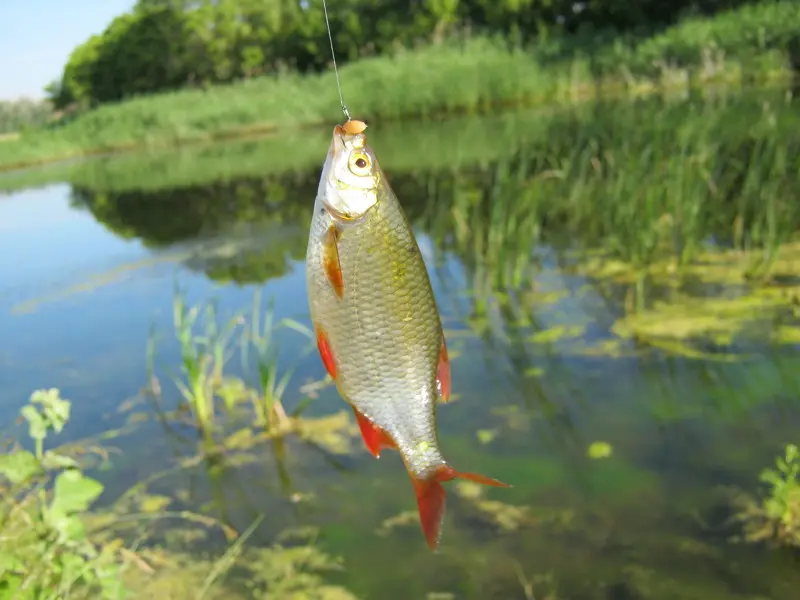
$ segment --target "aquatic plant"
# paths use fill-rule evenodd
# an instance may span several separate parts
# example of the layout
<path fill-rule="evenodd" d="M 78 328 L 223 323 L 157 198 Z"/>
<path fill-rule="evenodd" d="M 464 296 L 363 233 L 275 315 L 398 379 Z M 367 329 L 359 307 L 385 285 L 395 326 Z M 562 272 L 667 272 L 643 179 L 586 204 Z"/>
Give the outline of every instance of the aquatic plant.
<path fill-rule="evenodd" d="M 175 333 L 179 343 L 181 356 L 181 370 L 184 379 L 174 379 L 194 418 L 194 422 L 207 443 L 213 443 L 213 434 L 217 409 L 216 402 L 217 394 L 223 383 L 223 367 L 229 356 L 229 343 L 231 331 L 240 321 L 239 317 L 232 317 L 221 329 L 217 323 L 217 312 L 213 302 L 205 307 L 205 328 L 204 335 L 198 335 L 195 331 L 197 321 L 204 308 L 200 306 L 189 307 L 180 292 L 176 291 L 173 303 L 173 314 Z"/>
<path fill-rule="evenodd" d="M 181 355 L 181 377 L 176 377 L 175 382 L 192 417 L 191 423 L 201 432 L 206 452 L 219 452 L 247 438 L 253 443 L 265 437 L 275 438 L 291 434 L 324 447 L 334 453 L 347 453 L 352 430 L 351 423 L 343 412 L 314 418 L 302 417 L 318 390 L 327 384 L 329 378 L 302 386 L 300 400 L 290 412 L 284 405 L 284 396 L 294 371 L 294 366 L 279 368 L 279 350 L 276 337 L 281 330 L 298 332 L 310 341 L 302 356 L 315 348 L 312 332 L 302 323 L 290 318 L 275 319 L 272 301 L 264 308 L 261 302 L 261 293 L 256 291 L 249 315 L 240 310 L 222 325 L 218 325 L 218 314 L 214 304 L 188 306 L 181 292 L 176 292 L 173 309 L 175 329 Z M 219 444 L 213 434 L 234 423 L 246 403 L 252 408 L 255 425 L 263 430 L 261 436 L 254 435 L 249 426 L 232 433 Z M 238 348 L 244 378 L 226 374 L 225 367 L 235 350 L 232 340 L 239 327 Z M 148 344 L 148 393 L 160 388 L 152 367 L 154 344 L 152 336 Z M 200 333 L 196 331 L 202 314 L 205 318 Z M 181 406 L 173 416 L 180 420 Z M 255 385 L 248 383 L 252 377 Z"/>
<path fill-rule="evenodd" d="M 258 425 L 262 426 L 268 430 L 280 430 L 288 427 L 288 419 L 282 398 L 292 374 L 292 368 L 279 376 L 278 363 L 278 354 L 274 336 L 276 329 L 272 304 L 270 303 L 265 311 L 262 325 L 260 293 L 255 292 L 248 326 L 241 335 L 242 353 L 242 362 L 247 368 L 250 349 L 255 351 L 255 364 L 259 389 L 257 393 L 251 395 Z M 302 326 L 298 323 L 292 322 L 298 328 Z"/>
<path fill-rule="evenodd" d="M 100 482 L 85 475 L 78 461 L 72 456 L 57 449 L 45 449 L 46 438 L 61 431 L 70 419 L 71 402 L 62 398 L 58 389 L 42 389 L 34 392 L 20 414 L 28 426 L 28 437 L 35 447 L 32 453 L 15 442 L 0 458 L 0 598 L 27 600 L 46 598 L 94 599 L 115 600 L 123 597 L 125 590 L 120 580 L 123 559 L 114 544 L 95 544 L 87 536 L 82 518 L 104 489 Z"/>
<path fill-rule="evenodd" d="M 124 578 L 130 589 L 136 590 L 136 598 L 159 600 L 183 600 L 190 598 L 201 600 L 311 600 L 356 600 L 356 596 L 344 587 L 327 581 L 327 575 L 344 569 L 342 559 L 325 551 L 314 542 L 319 532 L 312 528 L 282 530 L 271 545 L 262 547 L 246 546 L 236 542 L 219 558 L 192 551 L 191 547 L 204 541 L 195 531 L 175 529 L 173 537 L 177 540 L 172 549 L 152 546 L 140 550 L 139 554 L 144 564 L 158 564 L 159 569 L 126 571 Z M 262 519 L 257 519 L 239 539 L 243 539 L 254 531 Z"/>
<path fill-rule="evenodd" d="M 765 468 L 760 475 L 760 481 L 766 484 L 767 488 L 762 498 L 758 501 L 746 495 L 737 498 L 738 509 L 735 518 L 743 526 L 743 538 L 749 542 L 767 542 L 771 544 L 800 547 L 800 450 L 795 444 L 789 444 L 785 447 L 784 456 L 776 459 L 775 468 Z"/>
<path fill-rule="evenodd" d="M 610 331 L 618 338 L 688 357 L 730 361 L 738 359 L 735 353 L 710 352 L 711 347 L 733 350 L 734 344 L 756 338 L 766 339 L 775 344 L 794 345 L 800 338 L 800 327 L 796 315 L 800 288 L 795 281 L 796 266 L 800 251 L 800 243 L 786 230 L 765 248 L 733 249 L 708 249 L 680 265 L 670 256 L 655 258 L 648 264 L 640 267 L 606 256 L 590 255 L 575 266 L 575 272 L 585 274 L 600 285 L 630 286 L 630 294 L 636 297 L 626 304 L 626 313 L 615 320 Z M 758 277 L 753 277 L 752 264 L 761 264 Z M 714 288 L 730 290 L 724 294 L 708 293 Z M 768 265 L 760 261 L 766 253 L 770 256 Z"/>
<path fill-rule="evenodd" d="M 208 557 L 189 550 L 208 535 L 208 528 L 221 525 L 215 519 L 186 510 L 169 510 L 174 498 L 148 492 L 148 480 L 134 485 L 109 506 L 96 512 L 90 510 L 105 488 L 101 482 L 85 474 L 86 467 L 78 458 L 89 451 L 103 455 L 103 449 L 73 444 L 47 448 L 44 442 L 64 429 L 71 416 L 71 402 L 61 397 L 58 389 L 36 389 L 20 413 L 20 421 L 26 422 L 31 451 L 15 440 L 4 440 L 4 451 L 0 458 L 0 600 L 119 600 L 130 597 L 158 600 L 273 598 L 283 600 L 309 597 L 333 600 L 355 600 L 355 596 L 342 587 L 328 583 L 323 577 L 326 572 L 342 569 L 342 561 L 314 545 L 315 531 L 284 530 L 269 547 L 245 547 L 245 543 L 265 517 L 260 516 L 240 535 L 222 524 L 230 544 L 220 556 Z M 187 550 L 153 543 L 148 525 L 166 519 L 176 519 L 183 523 L 169 528 L 167 537 L 183 540 Z M 231 572 L 238 573 L 234 584 L 227 584 Z M 124 543 L 126 537 L 136 542 L 129 550 Z"/>

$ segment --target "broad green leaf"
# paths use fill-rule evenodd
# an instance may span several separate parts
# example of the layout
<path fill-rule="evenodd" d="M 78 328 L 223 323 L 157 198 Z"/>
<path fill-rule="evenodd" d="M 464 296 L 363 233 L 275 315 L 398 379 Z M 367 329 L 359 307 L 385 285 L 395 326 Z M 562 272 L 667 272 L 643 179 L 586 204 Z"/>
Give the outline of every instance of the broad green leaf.
<path fill-rule="evenodd" d="M 765 470 L 761 473 L 759 478 L 762 482 L 771 484 L 774 486 L 780 485 L 783 480 L 778 473 L 770 469 Z"/>
<path fill-rule="evenodd" d="M 4 552 L 0 552 L 0 573 L 6 574 L 10 571 L 24 570 L 24 565 L 18 556 L 5 550 Z M 2 594 L 0 594 L 0 598 L 2 598 Z"/>
<path fill-rule="evenodd" d="M 71 552 L 66 552 L 60 556 L 60 566 L 61 568 L 60 579 L 65 582 L 76 581 L 83 576 L 84 580 L 92 579 L 86 575 L 91 575 L 91 569 L 87 569 L 87 564 L 83 557 L 78 554 Z"/>
<path fill-rule="evenodd" d="M 31 405 L 27 405 L 21 409 L 21 415 L 29 422 L 29 436 L 35 440 L 42 440 L 46 438 L 47 432 L 47 424 L 43 415 L 37 411 L 35 407 Z"/>
<path fill-rule="evenodd" d="M 46 513 L 45 518 L 47 525 L 59 534 L 60 543 L 64 543 L 68 542 L 75 543 L 85 541 L 86 537 L 84 526 L 79 516 L 68 514 L 58 507 L 51 508 Z"/>
<path fill-rule="evenodd" d="M 51 506 L 51 510 L 69 514 L 85 511 L 103 490 L 103 485 L 93 479 L 86 477 L 78 471 L 68 470 L 59 474 L 56 479 L 54 489 L 54 496 Z"/>
<path fill-rule="evenodd" d="M 17 451 L 10 454 L 0 456 L 0 473 L 14 484 L 22 483 L 37 473 L 41 472 L 41 466 L 33 454 L 27 451 Z"/>
<path fill-rule="evenodd" d="M 70 417 L 71 402 L 60 397 L 60 391 L 56 388 L 52 388 L 47 390 L 36 390 L 31 397 L 31 403 L 36 403 L 41 404 L 46 423 L 50 427 L 57 433 L 61 431 Z"/>
<path fill-rule="evenodd" d="M 46 451 L 43 457 L 42 464 L 46 469 L 56 469 L 60 468 L 67 469 L 79 468 L 79 464 L 72 458 L 67 456 L 61 455 L 51 451 Z"/>
<path fill-rule="evenodd" d="M 22 576 L 13 575 L 9 575 L 8 572 L 4 572 L 4 576 L 0 584 L 0 600 L 14 600 L 20 597 L 19 591 L 23 580 Z"/>
<path fill-rule="evenodd" d="M 115 565 L 113 568 L 107 569 L 100 575 L 99 581 L 103 591 L 103 597 L 108 600 L 122 600 L 128 597 L 127 592 L 122 582 L 118 569 Z"/>

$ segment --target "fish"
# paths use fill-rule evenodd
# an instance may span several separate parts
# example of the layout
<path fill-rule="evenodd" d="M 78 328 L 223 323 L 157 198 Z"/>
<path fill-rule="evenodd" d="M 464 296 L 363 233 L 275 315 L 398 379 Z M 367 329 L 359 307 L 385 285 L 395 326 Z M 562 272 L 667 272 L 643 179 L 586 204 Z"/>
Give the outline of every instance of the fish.
<path fill-rule="evenodd" d="M 512 487 L 503 482 L 477 473 L 457 471 L 446 462 L 438 444 L 436 414 L 437 404 L 451 399 L 451 370 L 443 327 L 426 266 L 409 222 L 365 134 L 366 123 L 349 119 L 343 126 L 336 124 L 322 170 L 311 220 L 305 265 L 309 308 L 320 358 L 342 399 L 352 407 L 366 448 L 377 459 L 385 448 L 399 451 L 415 491 L 421 529 L 431 550 L 438 550 L 447 497 L 442 483 L 458 478 L 496 487 Z"/>

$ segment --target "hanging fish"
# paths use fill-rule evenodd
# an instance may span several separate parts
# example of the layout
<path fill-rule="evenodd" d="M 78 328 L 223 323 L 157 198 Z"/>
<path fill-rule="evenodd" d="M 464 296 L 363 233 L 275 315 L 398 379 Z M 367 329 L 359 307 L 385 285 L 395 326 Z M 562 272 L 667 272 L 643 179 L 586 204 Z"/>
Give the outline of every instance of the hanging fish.
<path fill-rule="evenodd" d="M 436 401 L 448 401 L 451 391 L 450 370 L 446 342 L 427 270 L 411 227 L 364 134 L 365 123 L 351 120 L 344 125 L 336 125 L 322 172 L 314 208 L 306 259 L 309 304 L 321 360 L 343 399 L 353 407 L 366 447 L 377 458 L 384 447 L 399 450 L 416 492 L 421 527 L 431 550 L 438 546 L 445 509 L 445 491 L 441 483 L 458 477 L 491 486 L 510 487 L 500 481 L 473 473 L 458 472 L 447 464 L 439 448 L 436 426 Z"/>

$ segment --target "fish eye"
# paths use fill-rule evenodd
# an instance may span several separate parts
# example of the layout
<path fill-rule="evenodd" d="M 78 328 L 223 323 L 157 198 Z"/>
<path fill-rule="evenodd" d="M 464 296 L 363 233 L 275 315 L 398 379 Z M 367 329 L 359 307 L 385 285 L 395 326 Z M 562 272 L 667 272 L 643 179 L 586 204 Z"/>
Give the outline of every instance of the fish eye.
<path fill-rule="evenodd" d="M 351 155 L 349 161 L 349 168 L 355 175 L 364 176 L 369 174 L 371 164 L 371 160 L 367 154 L 358 152 Z"/>

